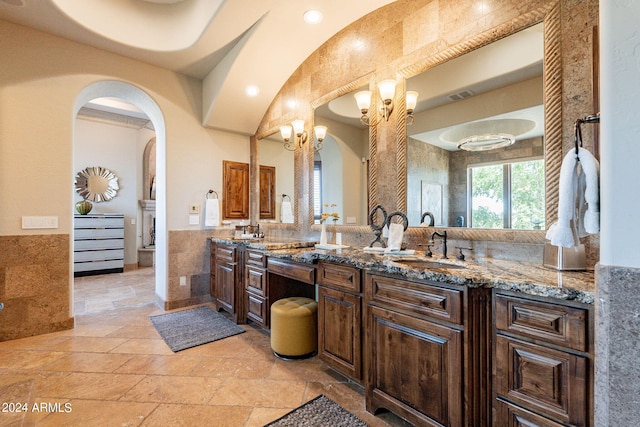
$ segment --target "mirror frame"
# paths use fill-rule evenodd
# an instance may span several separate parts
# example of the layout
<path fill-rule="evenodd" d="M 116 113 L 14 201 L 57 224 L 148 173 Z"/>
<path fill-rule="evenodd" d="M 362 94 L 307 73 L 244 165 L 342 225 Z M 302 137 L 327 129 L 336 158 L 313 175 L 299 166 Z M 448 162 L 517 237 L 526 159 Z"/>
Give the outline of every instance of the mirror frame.
<path fill-rule="evenodd" d="M 396 72 L 397 87 L 395 103 L 397 111 L 405 111 L 405 102 L 406 80 L 429 69 L 541 22 L 544 24 L 544 58 L 543 62 L 545 135 L 544 140 L 545 164 L 545 215 L 547 227 L 557 215 L 559 175 L 562 158 L 562 88 L 561 25 L 561 10 L 559 1 L 555 1 L 490 30 L 479 34 L 466 41 L 452 46 L 436 54 L 424 58 Z M 474 229 L 454 227 L 449 229 L 455 233 L 455 239 L 509 241 L 524 243 L 543 243 L 545 239 L 545 231 L 533 230 L 493 229 Z M 405 115 L 396 115 L 396 166 L 397 196 L 395 202 L 397 211 L 406 211 L 407 181 L 407 140 L 406 119 Z M 369 210 L 378 203 L 379 198 L 377 189 L 378 173 L 376 162 L 371 161 L 369 171 Z M 370 152 L 373 159 L 377 151 L 378 136 L 376 125 L 370 129 Z M 323 96 L 325 102 L 330 100 Z M 359 83 L 364 84 L 360 78 Z"/>
<path fill-rule="evenodd" d="M 85 200 L 96 203 L 111 201 L 115 196 L 116 198 L 119 188 L 117 175 L 112 171 L 110 169 L 99 166 L 87 167 L 77 173 L 74 181 L 75 191 Z M 90 190 L 90 181 L 92 177 L 98 177 L 104 179 L 106 188 L 103 192 L 98 192 Z"/>
<path fill-rule="evenodd" d="M 564 108 L 572 109 L 573 105 L 562 97 L 563 59 L 561 44 L 564 33 L 561 25 L 561 13 L 564 0 L 550 0 L 506 20 L 501 24 L 486 30 L 441 51 L 435 45 L 433 55 L 420 49 L 402 57 L 393 63 L 380 65 L 362 73 L 355 83 L 346 85 L 323 96 L 325 90 L 319 91 L 307 80 L 310 76 L 301 76 L 309 87 L 288 82 L 280 91 L 270 106 L 251 141 L 252 169 L 257 175 L 257 139 L 276 132 L 279 126 L 294 119 L 304 119 L 307 124 L 313 127 L 313 113 L 310 106 L 326 102 L 339 94 L 369 81 L 369 87 L 375 92 L 374 82 L 394 75 L 398 81 L 395 103 L 398 110 L 404 108 L 405 79 L 426 69 L 541 22 L 544 22 L 544 80 L 545 117 L 546 211 L 547 225 L 557 214 L 557 197 L 559 170 L 562 156 L 564 130 L 568 135 L 569 123 L 563 119 Z M 369 142 L 371 159 L 369 167 L 369 206 L 382 202 L 393 208 L 406 207 L 406 120 L 404 116 L 395 114 L 385 125 L 370 127 Z M 313 151 L 308 146 L 296 151 L 295 171 L 296 187 L 296 230 L 303 233 L 319 231 L 320 227 L 313 225 L 312 200 L 309 196 L 313 190 Z M 544 243 L 544 230 L 494 230 L 464 229 L 455 227 L 450 229 L 452 239 L 496 241 L 518 243 Z M 289 110 L 285 100 L 307 90 L 308 102 L 299 104 L 294 112 Z M 387 164 L 376 164 L 379 152 L 395 150 L 396 162 L 386 160 L 392 171 L 386 169 Z M 340 231 L 348 233 L 367 233 L 369 226 L 339 225 Z M 409 238 L 424 238 L 424 228 L 411 227 L 406 231 Z M 252 196 L 257 192 L 257 178 L 252 178 Z M 404 192 L 398 197 L 397 193 L 399 188 L 404 188 Z"/>

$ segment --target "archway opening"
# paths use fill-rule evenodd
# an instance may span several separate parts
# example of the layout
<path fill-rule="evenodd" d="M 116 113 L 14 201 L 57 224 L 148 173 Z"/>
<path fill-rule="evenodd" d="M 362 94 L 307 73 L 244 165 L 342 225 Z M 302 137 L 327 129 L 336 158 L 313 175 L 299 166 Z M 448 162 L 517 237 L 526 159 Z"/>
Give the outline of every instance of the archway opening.
<path fill-rule="evenodd" d="M 166 202 L 166 146 L 165 123 L 161 110 L 155 101 L 146 93 L 133 85 L 117 81 L 100 81 L 92 84 L 84 88 L 76 98 L 73 113 L 73 120 L 77 117 L 80 109 L 92 100 L 100 98 L 114 98 L 119 99 L 136 107 L 143 112 L 151 123 L 151 126 L 155 132 L 155 175 L 153 182 L 155 201 L 154 235 L 155 257 L 155 300 L 166 301 L 167 297 L 167 251 Z M 74 144 L 76 137 L 76 129 L 74 125 Z M 71 176 L 75 176 L 77 171 L 73 170 Z M 142 153 L 137 160 L 142 161 Z M 138 232 L 135 239 L 138 240 Z M 134 222 L 129 218 L 129 222 Z"/>

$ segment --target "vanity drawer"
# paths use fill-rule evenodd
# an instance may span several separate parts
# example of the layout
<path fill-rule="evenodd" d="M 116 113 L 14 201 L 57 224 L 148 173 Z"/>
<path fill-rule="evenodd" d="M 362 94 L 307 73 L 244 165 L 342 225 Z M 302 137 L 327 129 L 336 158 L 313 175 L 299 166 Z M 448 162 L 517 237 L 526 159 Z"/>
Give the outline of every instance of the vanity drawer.
<path fill-rule="evenodd" d="M 554 344 L 579 351 L 588 351 L 588 336 L 587 319 L 588 311 L 584 309 L 549 303 L 529 300 L 498 294 L 495 299 L 495 323 L 498 330 L 529 338 L 542 340 L 546 343 Z"/>
<path fill-rule="evenodd" d="M 353 267 L 339 264 L 323 263 L 318 264 L 318 276 L 317 278 L 318 284 L 339 288 L 357 293 L 361 292 L 361 270 L 355 267 Z"/>
<path fill-rule="evenodd" d="M 268 309 L 268 299 L 254 294 L 250 292 L 246 292 L 247 304 L 247 313 L 246 317 L 251 320 L 261 325 L 261 326 L 268 327 L 267 317 Z"/>
<path fill-rule="evenodd" d="M 255 266 L 260 267 L 266 267 L 266 260 L 267 258 L 264 251 L 252 249 L 246 249 L 246 264 Z"/>
<path fill-rule="evenodd" d="M 309 284 L 315 284 L 315 267 L 311 265 L 301 264 L 285 260 L 274 258 L 268 258 L 268 272 Z"/>
<path fill-rule="evenodd" d="M 388 277 L 371 274 L 366 274 L 365 293 L 367 301 L 392 307 L 424 316 L 436 318 L 459 324 L 463 322 L 462 306 L 463 296 L 463 291 L 438 287 L 433 285 L 405 280 L 400 280 Z"/>
<path fill-rule="evenodd" d="M 588 384 L 588 360 L 584 357 L 502 336 L 496 336 L 496 350 L 494 384 L 497 397 L 505 399 L 521 407 L 541 413 L 561 422 L 583 427 L 587 421 L 586 408 Z"/>
<path fill-rule="evenodd" d="M 266 296 L 266 269 L 257 267 L 246 265 L 246 286 L 247 290 L 262 296 Z"/>
<path fill-rule="evenodd" d="M 215 253 L 216 255 L 216 259 L 223 259 L 235 262 L 236 260 L 236 249 L 234 246 L 222 244 L 217 244 Z"/>

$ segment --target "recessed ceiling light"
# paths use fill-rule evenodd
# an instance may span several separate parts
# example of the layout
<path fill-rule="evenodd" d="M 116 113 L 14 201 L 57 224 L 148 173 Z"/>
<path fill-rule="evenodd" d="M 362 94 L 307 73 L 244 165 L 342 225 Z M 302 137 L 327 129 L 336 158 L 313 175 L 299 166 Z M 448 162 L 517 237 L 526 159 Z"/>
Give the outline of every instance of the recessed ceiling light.
<path fill-rule="evenodd" d="M 258 87 L 254 85 L 249 85 L 251 86 L 247 86 L 245 90 L 245 94 L 250 97 L 254 97 L 258 95 L 260 91 Z"/>
<path fill-rule="evenodd" d="M 304 16 L 304 21 L 309 24 L 317 24 L 321 22 L 323 18 L 323 14 L 319 11 L 315 10 L 308 10 L 304 13 L 303 18 Z"/>

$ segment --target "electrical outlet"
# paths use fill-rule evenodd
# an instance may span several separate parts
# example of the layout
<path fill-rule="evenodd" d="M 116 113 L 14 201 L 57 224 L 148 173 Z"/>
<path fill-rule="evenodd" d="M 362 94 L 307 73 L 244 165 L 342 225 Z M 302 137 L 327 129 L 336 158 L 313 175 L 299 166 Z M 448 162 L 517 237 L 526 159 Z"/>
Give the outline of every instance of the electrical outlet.
<path fill-rule="evenodd" d="M 181 287 L 182 286 L 186 286 L 187 284 L 186 280 L 186 276 L 180 276 L 180 283 L 179 281 Z"/>

